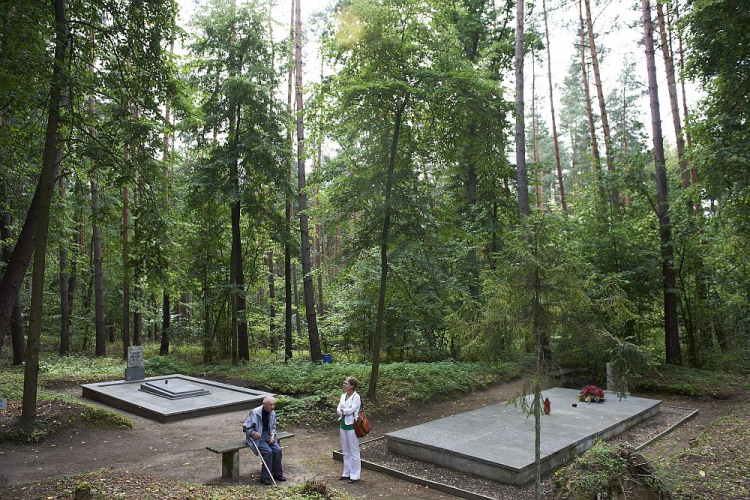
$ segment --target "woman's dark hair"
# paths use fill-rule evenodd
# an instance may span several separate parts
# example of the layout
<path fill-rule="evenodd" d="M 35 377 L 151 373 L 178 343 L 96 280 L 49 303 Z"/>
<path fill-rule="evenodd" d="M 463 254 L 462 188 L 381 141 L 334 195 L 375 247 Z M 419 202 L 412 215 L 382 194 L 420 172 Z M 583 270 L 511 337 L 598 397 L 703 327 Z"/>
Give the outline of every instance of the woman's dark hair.
<path fill-rule="evenodd" d="M 355 389 L 356 389 L 358 385 L 358 380 L 353 376 L 351 376 L 346 379 L 347 383 L 353 387 Z"/>

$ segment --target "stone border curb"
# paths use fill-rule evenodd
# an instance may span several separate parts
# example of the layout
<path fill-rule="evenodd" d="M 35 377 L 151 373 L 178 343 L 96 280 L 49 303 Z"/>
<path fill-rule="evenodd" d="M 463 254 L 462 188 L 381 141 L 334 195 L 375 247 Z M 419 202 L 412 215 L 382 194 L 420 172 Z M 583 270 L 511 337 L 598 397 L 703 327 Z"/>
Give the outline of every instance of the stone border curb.
<path fill-rule="evenodd" d="M 664 405 L 683 410 L 692 411 L 679 421 L 661 433 L 653 437 L 644 443 L 635 448 L 636 451 L 639 451 L 664 437 L 683 425 L 684 424 L 695 417 L 699 413 L 699 409 L 690 408 L 686 408 L 668 405 Z"/>

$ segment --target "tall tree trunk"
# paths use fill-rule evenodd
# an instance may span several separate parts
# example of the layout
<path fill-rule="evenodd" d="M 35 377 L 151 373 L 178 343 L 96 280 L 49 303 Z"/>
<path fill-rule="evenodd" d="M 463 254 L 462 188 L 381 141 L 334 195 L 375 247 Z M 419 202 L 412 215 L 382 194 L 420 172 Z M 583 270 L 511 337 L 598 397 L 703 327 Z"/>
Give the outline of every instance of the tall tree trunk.
<path fill-rule="evenodd" d="M 542 209 L 543 194 L 541 186 L 542 176 L 541 170 L 539 164 L 539 147 L 537 133 L 536 104 L 536 75 L 535 71 L 536 63 L 536 55 L 534 50 L 532 50 L 532 95 L 531 106 L 532 128 L 532 155 L 534 167 L 534 181 L 535 187 L 536 209 Z"/>
<path fill-rule="evenodd" d="M 286 231 L 284 265 L 285 295 L 285 362 L 293 358 L 292 313 L 292 254 L 291 250 L 292 240 L 292 201 L 291 194 L 287 192 L 285 196 L 285 211 Z M 294 58 L 294 42 L 295 20 L 295 0 L 292 0 L 289 40 L 288 69 L 287 77 L 288 81 L 287 110 L 291 117 L 292 114 L 293 70 Z M 294 148 L 292 126 L 287 126 L 287 138 L 290 151 L 288 170 L 291 191 L 293 173 L 293 154 Z M 299 324 L 299 313 L 296 318 Z M 295 296 L 296 294 L 296 279 L 295 281 Z"/>
<path fill-rule="evenodd" d="M 78 264 L 82 251 L 85 247 L 86 219 L 83 198 L 83 186 L 77 178 L 76 183 L 75 192 L 77 201 L 76 204 L 78 213 L 76 219 L 76 228 L 73 237 L 73 253 L 71 257 L 71 261 L 68 282 L 68 288 L 69 308 L 71 319 L 73 314 L 75 301 L 75 294 L 77 287 L 77 274 Z"/>
<path fill-rule="evenodd" d="M 142 319 L 143 297 L 143 290 L 141 284 L 141 278 L 142 268 L 138 262 L 132 268 L 132 272 L 134 288 L 134 293 L 136 298 L 137 304 L 135 309 L 132 313 L 133 319 L 133 345 L 138 346 L 142 345 Z M 133 201 L 135 206 L 139 207 L 139 196 L 138 183 L 136 182 L 133 193 Z M 138 241 L 139 235 L 139 228 L 137 217 L 133 225 L 134 238 Z"/>
<path fill-rule="evenodd" d="M 163 289 L 162 312 L 162 325 L 160 349 L 160 355 L 165 356 L 169 354 L 171 317 L 170 313 L 171 309 L 170 302 L 170 295 L 167 289 Z"/>
<path fill-rule="evenodd" d="M 587 114 L 591 145 L 591 153 L 593 161 L 593 170 L 596 174 L 596 181 L 598 185 L 601 198 L 605 200 L 605 194 L 600 173 L 601 171 L 601 164 L 591 101 L 590 87 L 586 64 L 586 54 L 585 50 L 587 45 L 585 34 L 585 27 L 582 10 L 582 2 L 579 0 L 580 40 L 581 65 L 582 71 L 582 81 L 584 90 L 585 102 L 585 107 Z"/>
<path fill-rule="evenodd" d="M 678 102 L 677 91 L 674 63 L 668 39 L 667 29 L 662 2 L 657 0 L 657 17 L 660 35 L 661 46 L 667 79 L 667 83 L 673 126 L 675 133 L 678 158 L 681 179 L 683 188 L 687 189 L 691 184 L 690 172 L 687 165 L 687 160 L 685 148 L 685 143 L 683 135 Z M 688 200 L 688 209 L 692 211 L 692 202 Z"/>
<path fill-rule="evenodd" d="M 597 51 L 595 43 L 590 5 L 590 0 L 584 0 L 586 9 L 586 20 L 592 64 L 594 74 L 603 132 L 604 137 L 607 166 L 608 172 L 614 172 L 615 168 L 614 163 L 614 152 L 611 141 L 610 129 L 608 119 L 603 88 L 600 75 Z M 615 214 L 619 213 L 619 193 L 614 184 L 611 185 L 611 202 Z"/>
<path fill-rule="evenodd" d="M 278 338 L 276 332 L 276 305 L 275 301 L 276 297 L 275 292 L 274 254 L 272 249 L 267 253 L 268 269 L 269 302 L 269 313 L 270 317 L 269 326 L 269 332 L 271 339 L 271 346 L 275 351 L 278 347 Z"/>
<path fill-rule="evenodd" d="M 323 272 L 322 268 L 323 264 L 324 226 L 321 215 L 317 215 L 315 223 L 315 233 L 316 237 L 315 250 L 316 254 L 315 259 L 315 264 L 317 271 L 317 286 L 318 312 L 321 318 L 325 316 L 323 289 Z M 323 139 L 322 124 L 319 117 L 319 134 L 320 138 L 317 142 L 317 159 L 316 166 L 322 172 L 322 145 Z M 321 53 L 320 81 L 324 81 L 324 58 Z M 314 207 L 320 206 L 319 205 L 317 188 L 314 200 Z"/>
<path fill-rule="evenodd" d="M 566 215 L 568 213 L 565 196 L 565 191 L 562 171 L 558 137 L 554 104 L 552 79 L 551 58 L 550 50 L 549 31 L 547 17 L 546 0 L 543 0 L 543 11 L 545 30 L 547 57 L 548 78 L 550 107 L 551 113 L 552 131 L 558 183 L 561 205 L 563 211 Z"/>
<path fill-rule="evenodd" d="M 12 250 L 0 284 L 0 332 L 5 332 L 11 322 L 17 324 L 12 318 L 16 317 L 15 309 L 19 307 L 18 302 L 19 291 L 34 252 L 36 230 L 39 211 L 39 206 L 41 201 L 42 185 L 38 183 L 30 205 L 20 234 Z M 52 183 L 48 188 L 51 193 L 58 173 L 59 163 L 55 163 L 52 175 Z M 20 309 L 18 309 L 18 317 L 20 317 Z"/>
<path fill-rule="evenodd" d="M 170 302 L 170 292 L 167 285 L 163 288 L 162 307 L 162 317 L 160 347 L 159 355 L 164 356 L 169 355 L 171 327 Z M 169 135 L 168 130 L 165 130 L 163 138 L 163 159 L 164 163 L 162 173 L 167 187 L 164 199 L 164 207 L 165 217 L 169 216 L 171 181 L 169 167 Z M 169 125 L 170 121 L 170 107 L 168 103 L 165 107 L 165 120 Z M 165 274 L 166 274 L 167 262 L 163 263 Z M 173 53 L 173 42 L 170 46 L 170 52 Z M 155 324 L 155 336 L 158 332 L 158 328 Z"/>
<path fill-rule="evenodd" d="M 92 177 L 90 181 L 92 216 L 92 238 L 93 250 L 94 284 L 95 330 L 95 354 L 99 357 L 106 356 L 106 347 L 107 333 L 105 328 L 104 305 L 104 293 L 102 259 L 102 236 L 99 217 L 99 191 L 95 160 L 92 156 L 90 162 Z M 94 69 L 94 30 L 92 26 L 90 36 L 91 48 L 89 68 L 89 73 L 93 81 Z M 95 117 L 95 100 L 92 92 L 89 96 L 89 112 Z M 96 126 L 90 125 L 89 130 L 92 140 L 96 140 Z"/>
<path fill-rule="evenodd" d="M 159 326 L 158 317 L 158 307 L 156 293 L 152 291 L 149 297 L 149 306 L 154 318 L 149 325 L 148 334 L 148 338 L 151 342 L 155 340 L 161 335 L 161 331 Z"/>
<path fill-rule="evenodd" d="M 686 96 L 685 81 L 684 77 L 681 81 L 681 90 L 683 105 L 683 118 L 685 125 L 685 139 L 689 150 L 692 149 L 692 142 L 689 128 L 687 99 Z M 680 70 L 681 74 L 685 74 L 682 30 L 677 30 Z M 679 2 L 676 2 L 674 7 L 675 9 L 676 21 L 678 25 L 680 24 L 679 8 Z M 697 182 L 697 178 L 695 168 L 691 167 L 691 180 L 693 184 Z M 696 211 L 700 209 L 700 207 L 696 207 Z"/>
<path fill-rule="evenodd" d="M 516 152 L 516 171 L 519 213 L 522 220 L 530 214 L 526 161 L 524 101 L 524 2 L 520 0 L 517 4 L 515 44 L 515 80 L 516 102 L 515 138 Z"/>
<path fill-rule="evenodd" d="M 391 220 L 391 199 L 398 144 L 403 115 L 409 99 L 408 93 L 403 99 L 396 112 L 394 122 L 394 130 L 391 142 L 385 189 L 385 214 L 381 238 L 381 274 L 375 332 L 373 342 L 373 356 L 371 374 L 369 383 L 368 396 L 372 401 L 376 400 L 376 391 L 378 379 L 381 342 L 384 323 L 388 268 L 388 242 Z"/>
<path fill-rule="evenodd" d="M 475 212 L 477 201 L 478 180 L 477 161 L 475 150 L 476 120 L 470 115 L 468 126 L 468 139 L 466 143 L 467 183 L 467 206 L 469 230 L 472 234 L 475 230 L 477 216 Z M 478 303 L 480 296 L 480 288 L 479 284 L 480 268 L 477 249 L 474 241 L 468 241 L 469 253 L 469 291 L 472 299 Z M 468 59 L 473 66 L 476 62 L 480 35 L 479 28 L 475 27 L 469 34 L 471 38 L 471 45 L 468 55 Z M 479 2 L 475 8 L 470 8 L 470 14 L 475 19 L 481 18 L 483 11 L 483 3 Z"/>
<path fill-rule="evenodd" d="M 130 228 L 129 199 L 130 195 L 128 185 L 124 184 L 122 188 L 122 255 L 123 274 L 122 291 L 123 295 L 122 324 L 123 359 L 127 361 L 128 349 L 130 345 L 130 332 L 129 328 L 130 322 L 130 267 L 129 250 Z M 126 145 L 125 154 L 125 162 L 129 161 L 129 152 Z"/>
<path fill-rule="evenodd" d="M 64 84 L 63 69 L 65 65 L 68 37 L 68 30 L 65 20 L 65 0 L 55 0 L 55 55 L 51 86 L 42 168 L 39 183 L 40 189 L 38 216 L 36 222 L 34 249 L 35 256 L 32 274 L 32 291 L 26 362 L 24 372 L 24 384 L 21 419 L 28 427 L 32 424 L 36 414 L 40 343 L 43 308 L 46 251 L 57 149 L 57 133 L 60 116 L 60 108 Z"/>
<path fill-rule="evenodd" d="M 234 196 L 231 205 L 232 244 L 231 259 L 233 271 L 231 274 L 232 280 L 234 303 L 233 314 L 237 315 L 233 321 L 237 326 L 236 334 L 237 338 L 237 353 L 233 355 L 233 360 L 237 359 L 245 361 L 249 360 L 249 344 L 247 324 L 244 318 L 244 312 L 246 308 L 246 303 L 244 295 L 244 271 L 242 254 L 241 225 L 241 214 L 238 158 L 232 162 L 230 174 Z M 241 103 L 237 101 L 230 126 L 231 133 L 232 149 L 238 152 L 241 120 Z"/>
<path fill-rule="evenodd" d="M 96 171 L 94 171 L 90 182 L 92 211 L 92 233 L 93 255 L 94 277 L 94 297 L 95 319 L 95 350 L 96 356 L 101 357 L 106 356 L 106 346 L 107 334 L 105 326 L 104 305 L 104 293 L 102 259 L 102 236 L 99 218 L 99 190 Z M 91 162 L 93 167 L 94 161 L 92 158 Z"/>
<path fill-rule="evenodd" d="M 70 316 L 69 285 L 68 281 L 69 277 L 68 257 L 66 245 L 67 238 L 63 237 L 60 239 L 59 258 L 60 280 L 60 300 L 61 314 L 60 347 L 59 351 L 61 356 L 68 356 L 70 349 Z M 64 207 L 66 196 L 66 188 L 65 177 L 61 176 L 59 180 L 59 197 Z"/>
<path fill-rule="evenodd" d="M 29 256 L 23 266 L 23 272 L 18 279 L 18 283 L 15 287 L 15 295 L 11 304 L 5 326 L 0 326 L 0 348 L 2 348 L 4 336 L 8 324 L 10 325 L 13 356 L 13 365 L 22 365 L 25 361 L 25 345 L 22 319 L 18 296 L 18 289 L 23 278 L 30 259 L 32 247 L 29 247 Z M 12 295 L 10 280 L 6 286 L 6 277 L 10 276 L 9 271 L 13 261 L 12 256 L 15 252 L 10 243 L 12 237 L 11 232 L 12 221 L 10 211 L 4 210 L 3 202 L 10 208 L 10 202 L 5 179 L 0 179 L 0 238 L 4 243 L 2 250 L 3 260 L 6 264 L 6 273 L 3 277 L 3 284 L 0 295 L 4 299 L 8 299 L 5 294 Z M 27 238 L 33 246 L 33 235 L 29 239 L 28 234 L 36 232 L 35 224 L 38 205 L 39 189 L 37 188 L 32 205 L 34 213 L 32 218 L 32 208 L 30 208 L 22 233 L 26 232 Z M 34 226 L 32 232 L 26 229 L 30 219 L 34 220 Z M 17 257 L 15 263 L 18 268 L 18 261 L 25 260 Z M 0 128 L 2 125 L 2 117 L 0 113 Z"/>
<path fill-rule="evenodd" d="M 295 322 L 297 334 L 300 336 L 302 335 L 302 327 L 300 309 L 299 293 L 298 274 L 298 267 L 295 263 L 292 266 L 292 278 L 293 294 L 294 302 Z"/>
<path fill-rule="evenodd" d="M 684 133 L 680 119 L 674 63 L 674 56 L 668 36 L 668 32 L 662 2 L 657 2 L 657 15 L 660 32 L 660 37 L 667 78 L 672 118 L 676 138 L 676 142 L 682 186 L 686 189 L 697 181 L 695 168 L 688 166 L 688 152 L 686 152 L 684 135 L 689 139 L 689 134 Z M 702 254 L 705 243 L 702 238 L 694 255 L 696 269 L 695 274 L 695 316 L 697 325 L 701 338 L 701 346 L 710 347 L 713 342 L 713 336 L 706 315 L 706 304 L 708 297 L 708 289 L 704 273 L 704 264 Z M 702 210 L 699 194 L 694 200 L 687 199 L 688 214 L 694 215 L 697 219 L 698 227 L 702 226 Z M 682 92 L 684 117 L 686 126 L 688 117 L 684 81 L 682 81 Z M 681 70 L 684 71 L 682 57 L 682 41 L 680 37 L 679 44 Z M 676 2 L 674 8 L 677 12 L 678 5 Z"/>
<path fill-rule="evenodd" d="M 303 281 L 304 295 L 311 359 L 316 362 L 322 359 L 317 322 L 313 282 L 311 271 L 310 240 L 308 224 L 307 207 L 304 143 L 303 107 L 302 84 L 302 70 L 301 35 L 302 29 L 300 0 L 297 0 L 295 8 L 296 13 L 295 24 L 295 47 L 296 103 L 297 119 L 296 123 L 297 135 L 298 189 Z"/>
<path fill-rule="evenodd" d="M 668 185 L 666 172 L 657 83 L 651 9 L 649 0 L 642 0 L 642 19 L 644 27 L 644 37 L 648 79 L 648 85 L 652 123 L 652 133 L 654 144 L 654 154 L 656 174 L 657 202 L 657 212 L 661 245 L 662 263 L 662 268 L 664 279 L 664 306 L 666 363 L 673 364 L 681 364 L 682 360 L 678 329 L 677 312 L 676 282 L 673 264 L 673 251 L 669 213 L 668 190 Z"/>

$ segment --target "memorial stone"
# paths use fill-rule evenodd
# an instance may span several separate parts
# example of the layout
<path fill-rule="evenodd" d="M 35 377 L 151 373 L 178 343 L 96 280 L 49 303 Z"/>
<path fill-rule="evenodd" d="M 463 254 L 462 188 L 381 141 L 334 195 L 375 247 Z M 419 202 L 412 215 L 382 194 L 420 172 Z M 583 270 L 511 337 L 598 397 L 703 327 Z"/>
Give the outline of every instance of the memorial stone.
<path fill-rule="evenodd" d="M 143 356 L 143 346 L 132 346 L 128 348 L 127 365 L 125 373 L 125 380 L 130 381 L 141 380 L 145 379 L 145 370 Z"/>
<path fill-rule="evenodd" d="M 0 398 L 0 410 L 6 410 L 7 408 L 7 399 L 5 398 Z"/>

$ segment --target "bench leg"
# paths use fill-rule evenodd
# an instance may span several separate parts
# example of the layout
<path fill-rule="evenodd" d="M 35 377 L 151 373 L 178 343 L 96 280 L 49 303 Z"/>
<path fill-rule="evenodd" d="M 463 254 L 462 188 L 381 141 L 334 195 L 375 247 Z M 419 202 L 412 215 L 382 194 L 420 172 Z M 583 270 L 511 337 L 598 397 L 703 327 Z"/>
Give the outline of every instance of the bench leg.
<path fill-rule="evenodd" d="M 231 451 L 222 453 L 222 478 L 228 478 L 235 482 L 239 482 L 239 449 L 234 451 Z"/>

